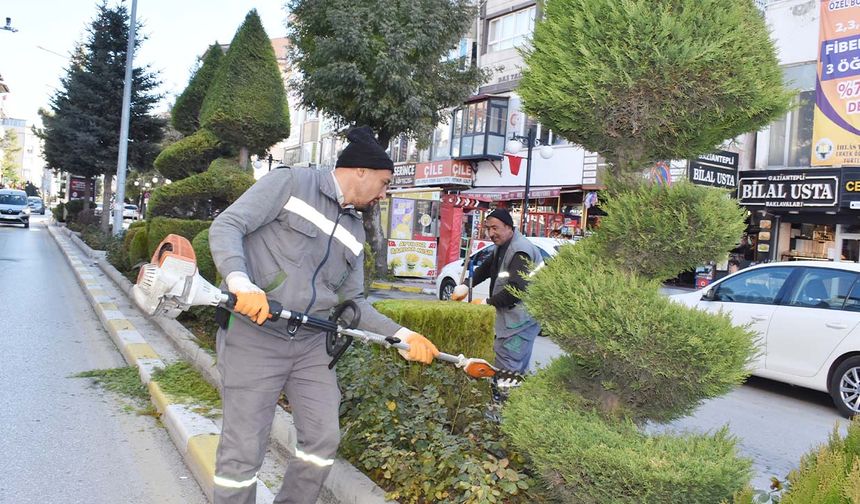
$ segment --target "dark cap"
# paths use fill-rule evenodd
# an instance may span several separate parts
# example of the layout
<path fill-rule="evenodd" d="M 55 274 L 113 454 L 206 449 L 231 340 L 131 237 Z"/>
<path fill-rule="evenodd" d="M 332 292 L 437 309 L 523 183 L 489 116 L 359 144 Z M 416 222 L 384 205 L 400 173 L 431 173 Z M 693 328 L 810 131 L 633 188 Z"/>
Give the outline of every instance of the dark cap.
<path fill-rule="evenodd" d="M 487 218 L 493 217 L 499 220 L 508 226 L 512 228 L 514 227 L 512 218 L 510 214 L 507 210 L 501 208 L 497 208 L 487 215 Z"/>
<path fill-rule="evenodd" d="M 350 130 L 347 134 L 347 139 L 350 143 L 343 150 L 336 162 L 336 167 L 355 168 L 381 169 L 394 170 L 393 162 L 386 153 L 384 148 L 380 145 L 373 133 L 372 129 L 367 126 L 361 126 Z"/>

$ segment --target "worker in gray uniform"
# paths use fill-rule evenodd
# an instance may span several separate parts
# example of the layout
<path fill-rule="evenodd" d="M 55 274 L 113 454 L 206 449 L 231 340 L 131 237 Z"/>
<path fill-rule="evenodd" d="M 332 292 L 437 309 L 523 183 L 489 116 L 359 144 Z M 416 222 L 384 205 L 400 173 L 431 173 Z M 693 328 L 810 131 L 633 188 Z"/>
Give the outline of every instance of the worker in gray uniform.
<path fill-rule="evenodd" d="M 347 145 L 331 173 L 306 168 L 274 170 L 262 178 L 214 220 L 209 234 L 212 257 L 229 290 L 237 296 L 234 312 L 220 329 L 217 336 L 217 365 L 222 378 L 223 425 L 216 458 L 213 501 L 217 504 L 255 504 L 257 473 L 263 460 L 276 407 L 281 391 L 285 391 L 291 407 L 297 433 L 296 455 L 289 460 L 276 503 L 316 503 L 321 487 L 333 464 L 340 438 L 339 425 L 340 390 L 326 350 L 325 332 L 285 320 L 270 321 L 267 297 L 281 303 L 287 309 L 325 319 L 342 300 L 353 300 L 361 312 L 359 328 L 398 338 L 411 346 L 409 351 L 400 351 L 403 358 L 429 364 L 439 352 L 429 340 L 379 314 L 364 298 L 363 259 L 364 231 L 360 214 L 384 197 L 393 174 L 393 164 L 368 127 L 350 130 Z"/>
<path fill-rule="evenodd" d="M 535 319 L 527 312 L 520 299 L 506 288 L 510 285 L 519 290 L 525 290 L 530 274 L 529 269 L 532 264 L 539 268 L 543 261 L 540 249 L 515 229 L 510 215 L 506 209 L 495 209 L 485 219 L 484 226 L 495 247 L 492 257 L 483 262 L 473 273 L 472 285 L 477 285 L 489 278 L 491 296 L 486 299 L 475 299 L 471 303 L 492 305 L 496 308 L 494 349 L 495 355 L 495 367 L 518 373 L 527 373 L 535 339 L 540 332 L 540 327 Z M 457 301 L 463 300 L 468 292 L 468 288 L 458 286 L 450 299 Z"/>

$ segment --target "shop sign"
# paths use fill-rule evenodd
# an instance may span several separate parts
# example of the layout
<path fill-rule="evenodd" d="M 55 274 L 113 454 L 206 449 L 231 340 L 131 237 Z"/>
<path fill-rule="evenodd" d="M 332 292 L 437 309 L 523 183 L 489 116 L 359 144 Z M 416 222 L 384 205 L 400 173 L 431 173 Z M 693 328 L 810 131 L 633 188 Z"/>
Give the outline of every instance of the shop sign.
<path fill-rule="evenodd" d="M 757 170 L 740 172 L 738 188 L 738 202 L 748 207 L 762 207 L 776 210 L 788 209 L 828 210 L 838 206 L 840 170 L 814 169 L 812 170 Z"/>
<path fill-rule="evenodd" d="M 471 186 L 473 181 L 474 174 L 471 165 L 468 161 L 454 160 L 444 160 L 417 164 L 415 170 L 415 186 L 450 185 L 460 185 Z"/>
<path fill-rule="evenodd" d="M 87 183 L 87 179 L 82 177 L 71 176 L 69 183 L 69 200 L 84 199 Z M 96 197 L 95 190 L 95 181 L 92 179 L 89 180 L 90 188 L 90 197 L 94 202 Z"/>
<path fill-rule="evenodd" d="M 690 162 L 688 171 L 689 179 L 693 184 L 716 187 L 735 189 L 737 186 L 737 174 L 739 162 L 739 154 L 732 152 L 719 150 L 712 153 L 702 155 Z"/>
<path fill-rule="evenodd" d="M 855 0 L 820 1 L 820 18 L 816 96 L 814 108 L 812 166 L 835 166 L 860 164 L 860 144 L 857 140 L 860 133 L 860 34 L 856 33 L 860 19 L 860 3 Z"/>
<path fill-rule="evenodd" d="M 436 259 L 437 245 L 435 240 L 388 240 L 388 266 L 393 275 L 403 277 L 436 278 Z"/>
<path fill-rule="evenodd" d="M 405 164 L 395 164 L 393 176 L 391 184 L 392 187 L 409 187 L 414 186 L 416 169 L 416 165 L 413 163 L 409 163 Z"/>
<path fill-rule="evenodd" d="M 860 209 L 860 168 L 845 168 L 842 171 L 840 206 L 844 208 L 855 209 Z"/>

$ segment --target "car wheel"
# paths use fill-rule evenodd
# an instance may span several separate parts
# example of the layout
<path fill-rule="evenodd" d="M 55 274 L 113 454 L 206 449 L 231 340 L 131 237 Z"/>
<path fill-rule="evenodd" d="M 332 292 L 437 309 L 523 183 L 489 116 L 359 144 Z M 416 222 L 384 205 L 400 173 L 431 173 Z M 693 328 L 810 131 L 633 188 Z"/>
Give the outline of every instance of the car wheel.
<path fill-rule="evenodd" d="M 829 389 L 830 393 L 835 405 L 841 414 L 849 418 L 860 413 L 860 357 L 854 357 L 847 359 L 838 366 L 832 376 Z"/>
<path fill-rule="evenodd" d="M 24 228 L 28 228 L 30 227 L 29 220 L 28 220 L 24 222 Z"/>
<path fill-rule="evenodd" d="M 450 299 L 456 286 L 455 282 L 449 278 L 445 278 L 441 284 L 439 294 L 439 299 L 445 301 Z"/>

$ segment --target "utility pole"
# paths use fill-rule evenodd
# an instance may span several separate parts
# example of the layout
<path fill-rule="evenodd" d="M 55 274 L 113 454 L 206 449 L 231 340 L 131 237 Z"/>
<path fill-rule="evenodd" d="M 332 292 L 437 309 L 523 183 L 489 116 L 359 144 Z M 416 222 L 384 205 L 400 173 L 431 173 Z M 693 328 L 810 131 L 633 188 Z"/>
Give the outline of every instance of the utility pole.
<path fill-rule="evenodd" d="M 137 0 L 132 0 L 129 29 L 123 98 L 117 169 L 117 186 L 113 217 L 113 234 L 118 236 L 122 231 L 126 173 L 127 169 L 128 137 L 130 117 L 130 101 L 132 78 L 132 73 L 136 28 L 136 10 Z"/>

